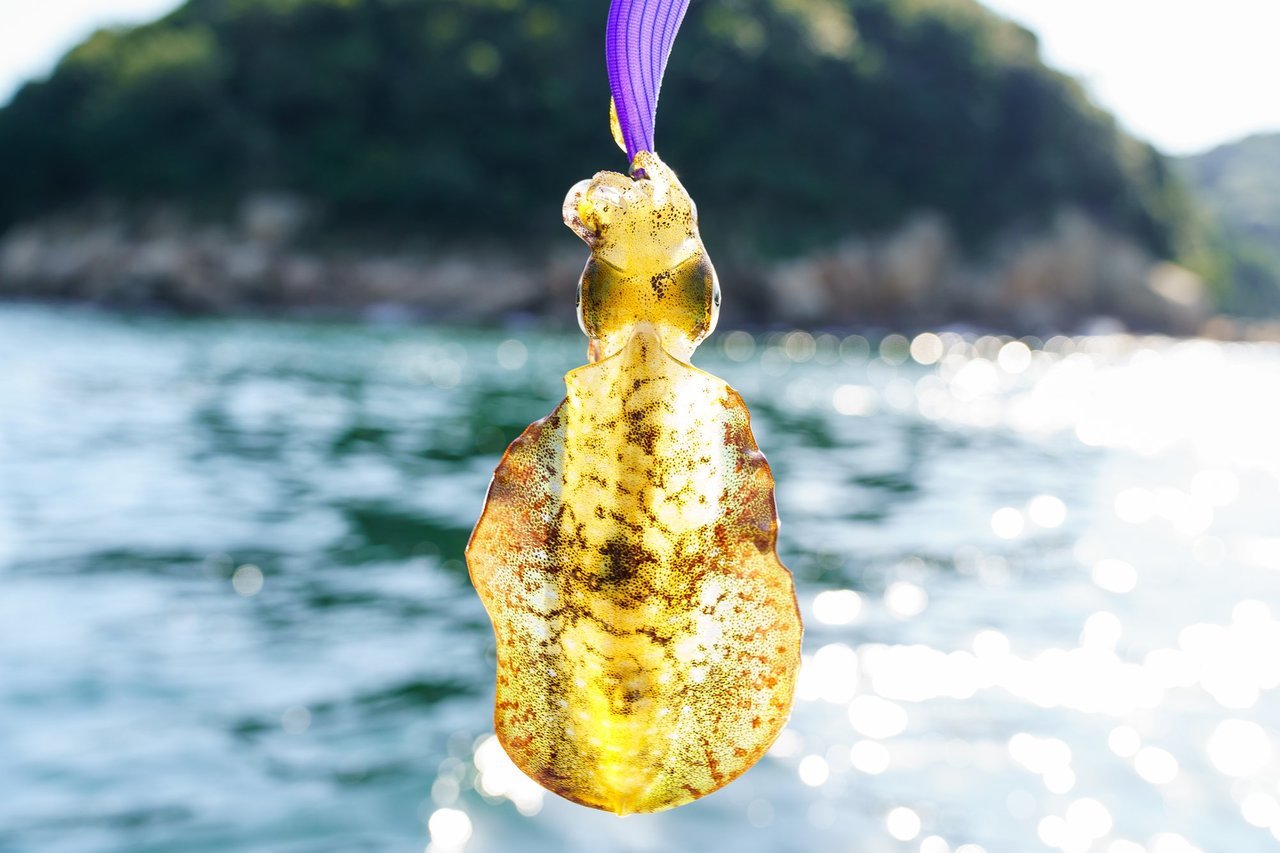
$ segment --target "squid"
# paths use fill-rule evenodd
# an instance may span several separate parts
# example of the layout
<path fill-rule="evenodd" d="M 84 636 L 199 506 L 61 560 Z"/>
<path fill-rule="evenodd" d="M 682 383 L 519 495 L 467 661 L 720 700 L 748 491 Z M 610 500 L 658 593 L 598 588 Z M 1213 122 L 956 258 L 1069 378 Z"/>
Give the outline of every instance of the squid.
<path fill-rule="evenodd" d="M 588 339 L 588 364 L 566 375 L 567 396 L 549 416 L 531 425 L 504 453 L 466 552 L 471 578 L 493 622 L 497 655 L 495 731 L 514 764 L 544 787 L 574 802 L 623 815 L 672 808 L 718 790 L 751 767 L 771 745 L 788 719 L 799 661 L 801 625 L 792 578 L 776 554 L 777 520 L 770 468 L 752 436 L 748 409 L 727 383 L 689 364 L 695 349 L 716 325 L 720 299 L 717 276 L 698 234 L 695 205 L 672 171 L 654 153 L 639 152 L 630 176 L 605 171 L 571 189 L 564 205 L 564 220 L 592 249 L 580 282 L 579 319 Z"/>
<path fill-rule="evenodd" d="M 691 365 L 694 351 L 716 326 L 721 299 L 717 275 L 699 236 L 696 206 L 674 173 L 653 151 L 653 127 L 660 79 L 688 0 L 613 0 L 607 40 L 614 137 L 629 155 L 630 173 L 601 172 L 571 188 L 563 207 L 564 221 L 591 249 L 579 286 L 577 319 L 588 338 L 587 365 L 567 373 L 565 400 L 510 444 L 495 473 L 466 553 L 471 579 L 492 621 L 496 644 L 495 732 L 508 755 L 521 770 L 549 790 L 576 803 L 622 815 L 674 808 L 720 789 L 758 762 L 788 720 L 800 658 L 801 626 L 792 577 L 776 555 L 778 524 L 771 471 L 753 436 L 746 404 L 724 381 Z"/>

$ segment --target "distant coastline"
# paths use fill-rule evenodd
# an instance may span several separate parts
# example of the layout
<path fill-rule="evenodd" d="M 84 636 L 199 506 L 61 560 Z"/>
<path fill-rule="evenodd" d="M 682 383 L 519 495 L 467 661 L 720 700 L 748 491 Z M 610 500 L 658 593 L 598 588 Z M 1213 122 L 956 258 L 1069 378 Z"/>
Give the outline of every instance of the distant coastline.
<path fill-rule="evenodd" d="M 367 248 L 358 241 L 344 241 L 340 248 L 304 236 L 310 216 L 307 203 L 291 196 L 265 194 L 246 198 L 234 223 L 201 223 L 178 211 L 131 212 L 119 205 L 98 205 L 12 227 L 0 237 L 0 297 L 86 301 L 112 307 L 218 315 L 275 313 L 333 317 L 399 316 L 409 320 L 491 323 L 514 317 L 568 318 L 585 252 L 563 247 L 541 253 L 490 246 L 444 250 Z M 738 325 L 927 327 L 956 322 L 1019 334 L 1073 331 L 1100 317 L 1112 318 L 1128 328 L 1185 335 L 1198 333 L 1213 313 L 1204 283 L 1190 271 L 1153 257 L 1130 239 L 1109 232 L 1080 211 L 1064 210 L 1040 233 L 1008 234 L 979 258 L 966 254 L 941 217 L 923 211 L 886 235 L 852 236 L 831 248 L 790 260 L 762 262 L 713 251 L 726 293 L 725 322 Z"/>

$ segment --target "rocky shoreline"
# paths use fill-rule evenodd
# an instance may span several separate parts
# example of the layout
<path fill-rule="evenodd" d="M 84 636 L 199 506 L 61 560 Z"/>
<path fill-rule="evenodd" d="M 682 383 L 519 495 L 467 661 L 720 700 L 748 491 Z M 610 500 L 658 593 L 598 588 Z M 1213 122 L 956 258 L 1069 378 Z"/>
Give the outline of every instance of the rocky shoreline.
<path fill-rule="evenodd" d="M 282 313 L 333 316 L 396 315 L 415 320 L 494 322 L 516 315 L 567 319 L 585 252 L 562 250 L 537 255 L 484 247 L 463 251 L 324 249 L 302 239 L 309 218 L 306 205 L 291 197 L 263 196 L 247 200 L 234 224 L 199 224 L 170 210 L 131 215 L 119 206 L 102 205 L 17 226 L 0 236 L 0 297 L 87 301 L 119 308 L 157 308 L 204 314 Z M 942 218 L 922 212 L 891 233 L 873 237 L 856 236 L 831 249 L 799 259 L 763 264 L 716 256 L 725 293 L 725 322 L 743 325 L 922 327 L 958 322 L 1016 333 L 1073 331 L 1101 316 L 1133 329 L 1183 334 L 1198 334 L 1213 315 L 1204 284 L 1192 272 L 1157 259 L 1078 212 L 1066 210 L 1039 232 L 1000 239 L 978 260 L 962 251 Z"/>

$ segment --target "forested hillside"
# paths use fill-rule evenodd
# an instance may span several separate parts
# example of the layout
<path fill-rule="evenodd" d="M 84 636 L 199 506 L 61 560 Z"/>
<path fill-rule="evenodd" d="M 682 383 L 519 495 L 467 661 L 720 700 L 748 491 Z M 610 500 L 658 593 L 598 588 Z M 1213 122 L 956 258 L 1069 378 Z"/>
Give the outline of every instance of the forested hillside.
<path fill-rule="evenodd" d="M 1280 314 L 1280 134 L 1262 134 L 1216 148 L 1209 152 L 1185 159 L 1184 165 L 1191 184 L 1220 225 L 1232 264 L 1234 285 L 1227 308 L 1245 314 Z"/>
<path fill-rule="evenodd" d="M 69 52 L 50 79 L 28 84 L 0 114 L 0 228 L 92 198 L 173 201 L 216 217 L 249 190 L 289 190 L 319 204 L 330 228 L 414 234 L 441 241 L 531 242 L 560 232 L 558 206 L 568 185 L 599 169 L 624 167 L 607 129 L 607 93 L 601 45 L 607 3 L 595 0 L 191 0 L 170 16 L 144 27 L 99 33 Z M 681 173 L 699 203 L 708 243 L 721 251 L 786 257 L 854 233 L 890 230 L 915 211 L 935 211 L 972 248 L 1009 229 L 1035 230 L 1063 207 L 1077 209 L 1167 258 L 1189 245 L 1188 203 L 1163 156 L 1120 133 L 1111 118 L 1088 103 L 1077 84 L 1041 64 L 1033 36 L 967 0 L 695 0 L 671 63 L 656 135 L 662 155 Z"/>

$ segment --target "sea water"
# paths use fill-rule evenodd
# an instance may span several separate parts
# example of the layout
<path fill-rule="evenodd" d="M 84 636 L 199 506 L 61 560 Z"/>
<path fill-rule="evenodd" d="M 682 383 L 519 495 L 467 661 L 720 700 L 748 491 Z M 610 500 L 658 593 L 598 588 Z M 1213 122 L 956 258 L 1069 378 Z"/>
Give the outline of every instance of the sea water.
<path fill-rule="evenodd" d="M 559 400 L 563 372 L 585 361 L 580 336 L 545 332 L 123 317 L 83 309 L 0 307 L 0 851 L 695 851 L 1110 851 L 1265 851 L 1280 845 L 1280 356 L 1275 346 L 1113 335 L 1043 340 L 928 332 L 910 337 L 800 332 L 716 334 L 696 359 L 742 391 L 778 483 L 782 559 L 794 570 L 808 633 L 793 721 L 763 762 L 723 791 L 670 813 L 619 819 L 558 800 L 516 772 L 491 735 L 493 638 L 463 565 L 463 548 L 503 446 Z"/>

